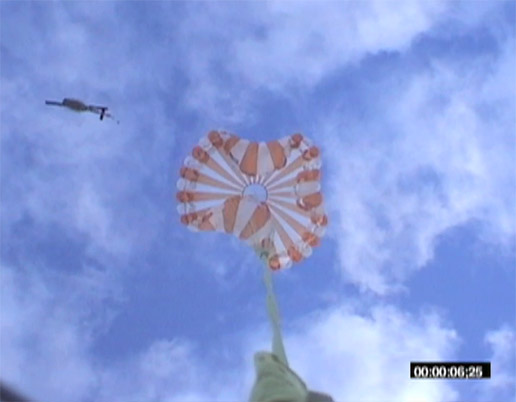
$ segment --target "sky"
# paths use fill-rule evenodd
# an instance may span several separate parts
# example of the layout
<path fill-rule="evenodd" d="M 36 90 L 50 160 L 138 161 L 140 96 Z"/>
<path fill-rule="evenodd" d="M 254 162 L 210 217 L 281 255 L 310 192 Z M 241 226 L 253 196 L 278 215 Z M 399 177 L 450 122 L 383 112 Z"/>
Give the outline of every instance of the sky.
<path fill-rule="evenodd" d="M 247 401 L 254 378 L 253 354 L 270 348 L 271 333 L 266 314 L 260 262 L 246 244 L 227 234 L 189 232 L 179 221 L 175 197 L 179 168 L 199 139 L 212 129 L 224 129 L 253 141 L 271 141 L 300 131 L 321 148 L 323 193 L 329 220 L 328 232 L 310 258 L 274 275 L 287 354 L 291 366 L 312 389 L 331 394 L 336 401 L 507 401 L 516 399 L 516 4 L 509 1 L 376 1 L 352 2 L 271 2 L 1 1 L 0 6 L 0 201 L 1 224 L 0 319 L 0 380 L 37 401 Z M 410 380 L 409 361 L 436 361 L 490 361 L 493 367 L 491 380 Z M 66 96 L 109 106 L 120 123 L 45 105 L 45 99 L 60 100 Z"/>

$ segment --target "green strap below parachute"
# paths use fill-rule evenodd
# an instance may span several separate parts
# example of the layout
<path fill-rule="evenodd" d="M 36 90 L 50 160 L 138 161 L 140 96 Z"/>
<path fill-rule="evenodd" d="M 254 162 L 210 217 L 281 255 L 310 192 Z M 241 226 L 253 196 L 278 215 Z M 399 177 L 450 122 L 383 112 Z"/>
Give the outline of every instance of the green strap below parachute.
<path fill-rule="evenodd" d="M 271 269 L 266 264 L 265 266 L 264 280 L 266 289 L 266 299 L 267 309 L 273 332 L 272 345 L 272 351 L 284 365 L 288 367 L 288 362 L 284 346 L 281 332 L 279 311 L 273 286 L 272 275 Z"/>
<path fill-rule="evenodd" d="M 293 370 L 289 368 L 282 337 L 281 331 L 279 310 L 273 286 L 272 272 L 267 263 L 268 257 L 267 253 L 263 251 L 257 250 L 260 257 L 264 263 L 264 281 L 266 289 L 266 301 L 267 309 L 273 332 L 272 347 L 272 353 L 266 352 L 257 352 L 254 358 L 257 377 L 251 391 L 250 402 L 333 402 L 333 399 L 328 395 L 312 391 L 309 391 L 303 380 Z"/>

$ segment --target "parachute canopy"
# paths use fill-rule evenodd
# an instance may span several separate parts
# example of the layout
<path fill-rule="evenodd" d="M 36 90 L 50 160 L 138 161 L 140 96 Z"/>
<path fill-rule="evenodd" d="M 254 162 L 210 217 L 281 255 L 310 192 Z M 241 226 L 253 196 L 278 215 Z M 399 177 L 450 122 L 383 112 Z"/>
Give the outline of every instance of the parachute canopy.
<path fill-rule="evenodd" d="M 290 267 L 293 262 L 298 262 L 310 255 L 313 247 L 318 245 L 327 223 L 320 186 L 320 150 L 299 133 L 270 142 L 252 142 L 223 131 L 211 131 L 207 136 L 202 138 L 184 162 L 177 185 L 178 210 L 181 215 L 181 222 L 193 230 L 226 232 L 233 234 L 253 247 L 267 261 L 270 268 L 274 270 Z"/>

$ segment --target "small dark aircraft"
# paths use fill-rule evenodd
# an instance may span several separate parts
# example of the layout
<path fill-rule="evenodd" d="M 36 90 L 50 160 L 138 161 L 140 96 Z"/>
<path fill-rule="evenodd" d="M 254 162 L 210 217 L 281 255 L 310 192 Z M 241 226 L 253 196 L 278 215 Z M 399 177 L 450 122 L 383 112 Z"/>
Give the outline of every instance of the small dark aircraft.
<path fill-rule="evenodd" d="M 45 104 L 49 105 L 65 107 L 78 112 L 83 112 L 88 111 L 99 115 L 101 121 L 105 117 L 114 119 L 114 116 L 108 112 L 108 107 L 104 106 L 88 105 L 80 100 L 69 98 L 64 98 L 62 102 L 52 101 L 46 100 Z M 116 122 L 119 123 L 119 121 Z"/>

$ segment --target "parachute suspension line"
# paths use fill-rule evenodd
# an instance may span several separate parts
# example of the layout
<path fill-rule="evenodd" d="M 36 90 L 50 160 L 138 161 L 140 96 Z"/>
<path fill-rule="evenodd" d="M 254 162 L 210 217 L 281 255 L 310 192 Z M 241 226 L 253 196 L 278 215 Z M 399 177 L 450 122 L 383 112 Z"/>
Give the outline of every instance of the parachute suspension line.
<path fill-rule="evenodd" d="M 264 277 L 264 281 L 266 289 L 266 301 L 267 309 L 273 332 L 272 347 L 272 352 L 284 365 L 288 367 L 288 363 L 281 333 L 279 310 L 273 286 L 272 274 L 271 270 L 266 263 L 264 267 L 265 268 Z M 267 263 L 267 253 L 261 253 L 260 258 Z"/>

